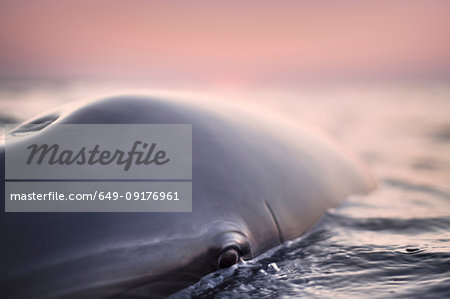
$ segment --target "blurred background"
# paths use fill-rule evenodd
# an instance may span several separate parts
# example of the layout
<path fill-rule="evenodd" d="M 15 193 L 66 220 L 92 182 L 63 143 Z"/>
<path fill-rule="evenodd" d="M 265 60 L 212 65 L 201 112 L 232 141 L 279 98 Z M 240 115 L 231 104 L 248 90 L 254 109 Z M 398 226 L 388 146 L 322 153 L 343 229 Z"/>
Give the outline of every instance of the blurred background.
<path fill-rule="evenodd" d="M 450 138 L 450 2 L 441 0 L 375 1 L 346 0 L 340 1 L 202 1 L 82 0 L 76 1 L 38 0 L 32 1 L 0 0 L 0 119 L 4 122 L 18 122 L 65 102 L 90 99 L 126 93 L 151 94 L 163 93 L 202 96 L 206 99 L 222 99 L 239 103 L 253 103 L 255 107 L 263 105 L 294 118 L 315 124 L 351 146 L 358 142 L 364 156 L 373 158 L 371 152 L 374 145 L 399 149 L 401 140 L 422 132 L 442 141 Z M 391 135 L 403 129 L 400 140 Z M 432 160 L 420 157 L 419 165 Z M 373 141 L 376 135 L 384 138 L 382 142 Z M 407 151 L 414 151 L 416 147 L 409 146 Z"/>
<path fill-rule="evenodd" d="M 58 102 L 95 96 L 90 90 L 104 88 L 100 93 L 133 88 L 151 89 L 188 90 L 218 93 L 264 93 L 268 90 L 279 90 L 295 92 L 325 90 L 346 87 L 378 87 L 382 85 L 437 86 L 446 85 L 450 76 L 450 2 L 439 0 L 418 1 L 414 0 L 374 1 L 347 0 L 339 1 L 208 1 L 147 1 L 137 0 L 119 1 L 81 0 L 77 1 L 39 0 L 30 1 L 0 0 L 0 79 L 2 114 L 24 118 L 35 112 L 26 110 L 44 110 L 55 103 L 45 103 L 53 96 L 44 92 L 57 93 Z M 15 99 L 27 99 L 30 91 L 37 92 L 32 107 L 19 109 Z M 66 91 L 72 89 L 87 91 L 85 96 Z M 275 98 L 283 101 L 283 95 Z"/>
<path fill-rule="evenodd" d="M 280 283 L 281 289 L 298 290 L 298 294 L 320 296 L 335 293 L 338 284 L 340 294 L 360 296 L 373 293 L 391 297 L 393 288 L 404 295 L 450 295 L 449 269 L 450 181 L 450 1 L 434 0 L 324 1 L 207 1 L 77 0 L 0 0 L 0 121 L 6 123 L 18 122 L 63 103 L 127 93 L 140 94 L 175 94 L 201 97 L 206 100 L 220 99 L 255 108 L 265 107 L 265 118 L 273 117 L 269 111 L 322 128 L 364 160 L 379 181 L 379 189 L 372 195 L 352 201 L 327 217 L 324 230 L 335 237 L 324 237 L 316 242 L 323 247 L 312 252 L 326 260 L 332 255 L 324 247 L 343 252 L 343 264 L 324 266 L 294 254 L 302 263 L 302 277 L 307 277 L 307 282 L 297 280 L 296 264 L 281 263 L 282 278 L 264 276 L 253 282 L 254 289 L 262 288 L 271 295 L 270 285 Z M 344 260 L 349 257 L 364 260 L 381 271 L 365 277 L 366 264 L 349 266 Z M 334 272 L 333 284 L 323 277 L 323 269 Z M 241 286 L 232 284 L 217 292 L 239 291 Z M 379 252 L 380 256 L 365 256 L 366 252 Z M 312 250 L 307 243 L 300 246 L 301 250 Z M 392 266 L 404 270 L 391 272 Z M 243 281 L 253 280 L 244 275 Z M 281 284 L 287 278 L 289 285 Z"/>

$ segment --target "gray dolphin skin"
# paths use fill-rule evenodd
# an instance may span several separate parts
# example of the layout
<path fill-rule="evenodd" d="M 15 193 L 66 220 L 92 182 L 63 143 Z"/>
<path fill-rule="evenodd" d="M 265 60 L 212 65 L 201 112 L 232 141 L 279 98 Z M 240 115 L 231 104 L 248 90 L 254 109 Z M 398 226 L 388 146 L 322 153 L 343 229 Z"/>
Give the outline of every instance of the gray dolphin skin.
<path fill-rule="evenodd" d="M 32 131 L 37 135 L 56 123 L 79 124 L 192 124 L 193 165 L 192 172 L 192 212 L 174 213 L 9 213 L 0 213 L 0 298 L 106 298 L 165 297 L 195 283 L 207 274 L 232 265 L 239 261 L 251 259 L 285 241 L 301 236 L 330 208 L 336 206 L 349 195 L 368 192 L 375 187 L 374 180 L 361 165 L 327 139 L 302 127 L 282 120 L 243 111 L 224 104 L 203 105 L 185 101 L 129 96 L 94 101 L 55 110 L 20 125 L 15 131 Z M 5 150 L 2 144 L 0 148 L 1 189 L 2 205 L 5 205 Z"/>

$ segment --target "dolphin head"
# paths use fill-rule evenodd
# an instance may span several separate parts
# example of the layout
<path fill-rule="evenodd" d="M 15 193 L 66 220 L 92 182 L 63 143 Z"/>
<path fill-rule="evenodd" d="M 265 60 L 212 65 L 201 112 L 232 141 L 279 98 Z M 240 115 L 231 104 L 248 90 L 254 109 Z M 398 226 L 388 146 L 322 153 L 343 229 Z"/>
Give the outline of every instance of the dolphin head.
<path fill-rule="evenodd" d="M 186 213 L 1 213 L 0 218 L 0 263 L 5 270 L 0 273 L 0 287 L 3 298 L 55 298 L 90 298 L 146 296 L 165 297 L 196 282 L 203 276 L 218 269 L 232 266 L 242 259 L 250 259 L 286 240 L 298 237 L 316 222 L 328 207 L 336 206 L 346 195 L 369 191 L 373 186 L 373 181 L 364 169 L 326 141 L 301 130 L 274 125 L 263 127 L 251 116 L 243 116 L 234 111 L 223 113 L 219 107 L 204 109 L 184 103 L 138 97 L 120 97 L 55 110 L 24 123 L 13 130 L 13 134 L 37 136 L 58 123 L 67 124 L 193 124 L 192 212 Z M 0 169 L 4 170 L 4 146 L 0 146 Z M 6 180 L 3 170 L 1 180 Z"/>

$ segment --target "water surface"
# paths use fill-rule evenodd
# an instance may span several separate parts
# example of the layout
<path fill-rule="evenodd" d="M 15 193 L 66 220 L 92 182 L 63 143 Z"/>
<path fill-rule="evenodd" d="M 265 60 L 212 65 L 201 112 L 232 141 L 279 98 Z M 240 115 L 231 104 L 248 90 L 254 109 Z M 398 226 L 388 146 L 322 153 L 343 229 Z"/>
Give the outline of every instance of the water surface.
<path fill-rule="evenodd" d="M 276 92 L 271 94 L 267 104 L 296 119 L 313 123 L 321 127 L 359 155 L 371 169 L 378 181 L 378 189 L 369 195 L 351 197 L 337 208 L 330 210 L 308 234 L 296 240 L 290 241 L 256 259 L 229 270 L 214 273 L 179 294 L 204 298 L 268 298 L 272 297 L 353 298 L 450 298 L 450 92 L 448 88 L 404 86 L 386 88 L 355 89 L 299 94 L 290 93 L 277 95 L 284 101 L 275 102 Z"/>
<path fill-rule="evenodd" d="M 212 273 L 196 284 L 180 292 L 176 296 L 190 296 L 202 298 L 262 298 L 267 297 L 359 298 L 363 297 L 380 298 L 450 298 L 450 87 L 439 85 L 406 85 L 384 86 L 373 85 L 355 88 L 317 89 L 305 91 L 266 90 L 250 91 L 243 95 L 228 94 L 229 99 L 243 98 L 242 105 L 267 107 L 266 111 L 274 111 L 274 115 L 267 114 L 268 119 L 277 115 L 297 121 L 309 123 L 321 128 L 354 152 L 366 163 L 378 181 L 378 189 L 369 195 L 350 197 L 339 207 L 329 211 L 308 234 L 296 240 L 287 242 L 252 261 L 248 261 L 232 268 Z M 57 88 L 50 87 L 34 90 L 18 91 L 2 90 L 2 117 L 7 123 L 14 119 L 21 119 L 46 110 L 54 105 L 78 98 L 98 97 L 109 88 L 92 90 Z"/>

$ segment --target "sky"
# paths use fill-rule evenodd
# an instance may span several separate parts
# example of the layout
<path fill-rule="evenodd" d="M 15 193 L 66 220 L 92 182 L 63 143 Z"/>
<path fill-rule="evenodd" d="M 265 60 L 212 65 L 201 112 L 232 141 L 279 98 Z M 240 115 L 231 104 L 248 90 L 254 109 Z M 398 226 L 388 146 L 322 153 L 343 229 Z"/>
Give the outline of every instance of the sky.
<path fill-rule="evenodd" d="M 157 82 L 184 82 L 195 85 L 239 85 L 293 84 L 302 80 L 329 80 L 370 78 L 403 79 L 450 79 L 450 1 L 441 0 L 409 1 L 390 0 L 368 1 L 363 0 L 323 1 L 152 1 L 136 0 L 120 1 L 80 0 L 76 1 L 56 0 L 0 0 L 0 80 L 50 80 L 57 79 L 76 80 L 80 79 L 123 80 L 147 80 Z"/>

